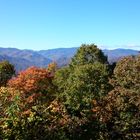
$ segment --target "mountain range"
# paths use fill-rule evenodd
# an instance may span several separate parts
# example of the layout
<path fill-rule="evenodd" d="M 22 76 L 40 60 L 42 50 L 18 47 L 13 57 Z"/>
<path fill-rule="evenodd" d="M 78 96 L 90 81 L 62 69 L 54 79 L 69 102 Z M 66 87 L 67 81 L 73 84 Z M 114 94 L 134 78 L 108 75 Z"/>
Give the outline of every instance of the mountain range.
<path fill-rule="evenodd" d="M 31 66 L 46 67 L 47 67 L 49 63 L 54 62 L 56 62 L 57 63 L 59 67 L 64 66 L 65 66 L 69 63 L 71 59 L 77 51 L 78 47 L 68 48 L 62 48 L 46 50 L 35 51 L 33 50 L 22 50 L 15 48 L 1 48 L 0 46 L 0 61 L 7 60 L 14 65 L 17 71 L 20 71 L 25 69 Z M 105 52 L 104 53 L 108 58 L 108 60 L 110 63 L 118 61 L 121 58 L 125 56 L 134 55 L 138 55 L 139 53 L 139 51 L 131 49 L 124 49 L 118 48 L 120 49 L 108 50 L 106 49 L 101 51 Z"/>

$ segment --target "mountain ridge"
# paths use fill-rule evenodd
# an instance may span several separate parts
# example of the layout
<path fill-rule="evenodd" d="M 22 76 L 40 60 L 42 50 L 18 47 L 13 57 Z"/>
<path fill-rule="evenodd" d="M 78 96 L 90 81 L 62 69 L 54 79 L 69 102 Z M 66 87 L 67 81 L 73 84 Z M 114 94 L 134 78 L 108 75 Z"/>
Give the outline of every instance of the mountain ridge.
<path fill-rule="evenodd" d="M 49 63 L 54 62 L 56 62 L 57 63 L 59 67 L 67 65 L 76 52 L 79 47 L 65 48 L 58 48 L 54 49 L 42 50 L 37 51 L 33 50 L 23 49 L 23 50 L 15 48 L 4 48 L 0 47 L 0 61 L 5 60 L 7 60 L 14 65 L 17 71 L 23 70 L 31 66 L 46 67 L 47 67 Z M 107 57 L 108 57 L 108 61 L 111 63 L 118 61 L 120 58 L 131 55 L 138 55 L 140 51 L 132 49 L 128 49 L 119 48 L 111 50 L 107 49 L 104 49 L 102 50 Z"/>

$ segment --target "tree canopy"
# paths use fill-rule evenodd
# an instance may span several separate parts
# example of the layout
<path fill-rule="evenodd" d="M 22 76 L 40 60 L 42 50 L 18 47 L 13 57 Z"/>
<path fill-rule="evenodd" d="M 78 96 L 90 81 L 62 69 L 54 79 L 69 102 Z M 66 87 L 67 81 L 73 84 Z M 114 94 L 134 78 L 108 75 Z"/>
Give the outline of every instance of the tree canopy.
<path fill-rule="evenodd" d="M 117 64 L 114 70 L 114 75 L 116 82 L 116 84 L 128 89 L 138 90 L 139 93 L 140 91 L 140 55 L 136 56 L 132 56 L 126 57 L 120 60 Z"/>
<path fill-rule="evenodd" d="M 108 139 L 119 139 L 119 138 L 128 140 L 133 139 L 139 139 L 140 119 L 139 120 L 140 106 L 140 96 L 139 91 L 140 93 L 140 70 L 140 56 L 135 56 L 137 57 L 129 56 L 131 57 L 126 57 L 120 60 L 117 64 L 114 70 L 114 75 L 112 79 L 110 81 L 114 88 L 113 90 L 109 92 L 106 96 L 99 100 L 93 100 L 93 111 L 96 115 L 96 117 L 100 120 L 101 124 L 103 124 L 106 126 L 105 131 L 108 133 L 102 134 Z"/>
<path fill-rule="evenodd" d="M 68 67 L 63 68 L 57 71 L 55 77 L 55 82 L 58 87 L 60 95 L 64 101 L 66 106 L 71 110 L 75 111 L 84 112 L 91 109 L 91 103 L 92 99 L 96 99 L 107 94 L 110 89 L 109 80 L 109 75 L 107 59 L 106 57 L 101 50 L 97 48 L 97 46 L 93 44 L 89 45 L 83 44 L 78 50 Z"/>
<path fill-rule="evenodd" d="M 6 86 L 7 83 L 9 79 L 13 78 L 12 77 L 15 73 L 15 71 L 14 66 L 7 61 L 4 61 L 0 62 L 0 86 Z"/>
<path fill-rule="evenodd" d="M 99 62 L 103 64 L 109 63 L 107 61 L 107 58 L 99 48 L 96 48 L 98 47 L 94 44 L 89 44 L 91 45 L 86 44 L 82 44 L 79 49 L 78 49 L 76 54 L 75 55 L 72 59 L 71 64 L 70 62 L 70 66 L 79 65 L 92 64 L 96 62 Z"/>
<path fill-rule="evenodd" d="M 52 63 L 46 68 L 31 67 L 14 76 L 14 67 L 8 62 L 0 62 L 0 74 L 4 77 L 0 77 L 0 118 L 0 139 L 7 140 L 28 140 L 32 139 L 37 140 L 82 140 L 134 140 L 138 140 L 140 137 L 140 66 L 140 56 L 131 56 L 123 58 L 115 64 L 111 65 L 107 63 L 107 58 L 100 49 L 99 50 L 95 44 L 85 44 L 80 47 L 69 65 L 65 67 L 58 68 L 56 63 Z"/>

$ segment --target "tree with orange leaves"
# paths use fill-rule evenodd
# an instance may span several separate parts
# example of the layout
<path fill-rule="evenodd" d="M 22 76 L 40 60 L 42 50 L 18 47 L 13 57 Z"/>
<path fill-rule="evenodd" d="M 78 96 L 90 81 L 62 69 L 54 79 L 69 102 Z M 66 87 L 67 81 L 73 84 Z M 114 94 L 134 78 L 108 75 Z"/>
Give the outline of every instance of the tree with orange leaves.
<path fill-rule="evenodd" d="M 39 102 L 36 100 L 40 100 L 40 98 L 46 101 L 46 99 L 49 100 L 51 100 L 53 97 L 54 90 L 52 82 L 53 76 L 53 74 L 46 69 L 44 68 L 30 67 L 24 71 L 20 72 L 18 76 L 17 74 L 17 77 L 15 77 L 8 82 L 8 86 L 15 89 L 16 90 L 18 90 L 22 92 L 22 97 L 23 95 L 26 100 L 26 103 L 34 104 L 32 103 L 37 102 L 35 103 Z"/>
<path fill-rule="evenodd" d="M 25 93 L 37 93 L 41 92 L 48 91 L 48 90 L 52 83 L 52 80 L 53 76 L 47 69 L 34 67 L 31 67 L 29 68 L 24 71 L 20 72 L 18 76 L 12 79 L 8 82 L 8 86 L 9 86 L 24 92 Z"/>
<path fill-rule="evenodd" d="M 55 98 L 54 93 L 55 93 L 55 89 L 52 83 L 53 77 L 54 77 L 54 73 L 46 68 L 31 67 L 21 72 L 15 77 L 14 77 L 8 82 L 7 87 L 3 88 L 0 88 L 0 112 L 2 112 L 0 116 L 0 130 L 2 134 L 2 138 L 5 139 L 29 139 L 33 138 L 34 140 L 33 136 L 37 134 L 40 138 L 38 139 L 41 139 L 41 135 L 46 135 L 48 131 L 48 129 L 43 127 L 50 127 L 46 123 L 42 125 L 42 121 L 45 122 L 49 120 L 44 117 L 44 111 L 46 116 L 48 112 L 49 113 L 46 109 Z M 37 128 L 40 128 L 38 133 Z M 0 135 L 0 140 L 1 138 L 1 133 Z M 36 125 L 33 124 L 36 123 Z M 42 130 L 41 132 L 39 131 Z"/>

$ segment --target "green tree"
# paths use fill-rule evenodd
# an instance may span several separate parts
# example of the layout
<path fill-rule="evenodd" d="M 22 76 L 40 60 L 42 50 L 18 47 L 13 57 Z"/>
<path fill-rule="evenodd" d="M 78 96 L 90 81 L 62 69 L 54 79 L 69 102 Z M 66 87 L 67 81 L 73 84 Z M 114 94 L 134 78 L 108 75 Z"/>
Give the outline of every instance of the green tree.
<path fill-rule="evenodd" d="M 9 79 L 13 78 L 12 77 L 15 73 L 15 71 L 14 66 L 7 61 L 4 61 L 0 62 L 0 86 L 6 86 L 7 83 Z"/>
<path fill-rule="evenodd" d="M 106 56 L 104 56 L 103 52 L 99 49 L 98 49 L 96 45 L 92 44 L 91 45 L 87 45 L 83 44 L 78 50 L 74 57 L 73 57 L 71 62 L 68 67 L 63 68 L 57 71 L 55 77 L 55 84 L 58 86 L 59 94 L 62 98 L 67 108 L 74 113 L 75 111 L 79 113 L 86 112 L 86 111 L 91 109 L 91 103 L 92 99 L 96 99 L 107 94 L 110 89 L 110 85 L 108 83 L 109 72 L 108 71 L 108 64 Z"/>
<path fill-rule="evenodd" d="M 55 75 L 54 82 L 56 86 L 57 84 L 58 90 L 58 95 L 59 99 L 64 105 L 65 106 L 68 113 L 71 117 L 73 121 L 73 123 L 76 119 L 78 124 L 73 124 L 76 126 L 72 126 L 72 122 L 69 126 L 69 128 L 73 128 L 76 127 L 75 131 L 73 132 L 74 136 L 73 139 L 97 139 L 99 135 L 98 126 L 98 121 L 96 121 L 93 117 L 91 109 L 92 109 L 92 100 L 95 99 L 99 99 L 103 96 L 104 96 L 110 91 L 111 87 L 109 83 L 109 77 L 108 64 L 106 56 L 104 56 L 103 52 L 97 48 L 97 46 L 93 44 L 89 45 L 82 45 L 78 50 L 68 67 L 65 67 L 58 70 Z"/>
<path fill-rule="evenodd" d="M 96 45 L 92 44 L 88 45 L 89 44 L 82 44 L 80 48 L 78 49 L 76 54 L 75 55 L 72 59 L 71 64 L 70 62 L 70 66 L 80 65 L 90 64 L 94 64 L 95 62 L 99 62 L 105 64 L 109 63 L 107 62 L 107 58 L 100 49 L 98 49 Z"/>
<path fill-rule="evenodd" d="M 75 67 L 75 69 L 73 73 L 71 73 L 67 79 L 67 81 L 63 95 L 65 101 L 66 101 L 65 103 L 68 107 L 74 111 L 78 111 L 77 110 L 81 111 L 81 113 L 84 111 L 90 110 L 91 108 L 91 103 L 92 99 L 97 99 L 107 94 L 109 90 L 108 77 L 109 73 L 107 72 L 107 68 L 105 65 L 98 63 L 97 63 L 94 65 L 88 64 Z"/>
<path fill-rule="evenodd" d="M 57 86 L 58 90 L 59 93 L 57 94 L 64 92 L 64 91 L 67 86 L 67 80 L 71 72 L 70 68 L 68 67 L 64 67 L 62 68 L 57 70 L 54 77 L 54 81 L 53 81 L 56 86 Z"/>

